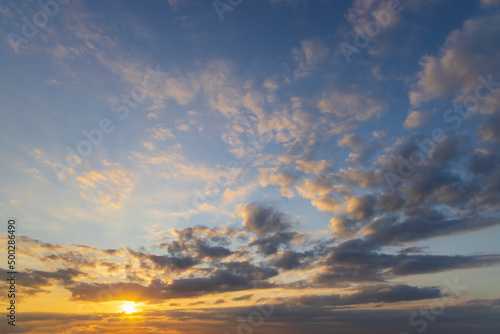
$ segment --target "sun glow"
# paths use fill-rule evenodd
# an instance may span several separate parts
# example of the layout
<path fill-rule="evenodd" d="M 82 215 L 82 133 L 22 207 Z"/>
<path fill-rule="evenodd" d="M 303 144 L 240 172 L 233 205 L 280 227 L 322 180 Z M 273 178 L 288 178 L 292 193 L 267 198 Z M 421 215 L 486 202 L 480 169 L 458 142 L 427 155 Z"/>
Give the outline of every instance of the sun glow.
<path fill-rule="evenodd" d="M 132 314 L 130 313 L 138 312 L 137 307 L 136 309 L 136 304 L 132 302 L 126 302 L 121 305 L 121 309 L 127 314 Z"/>

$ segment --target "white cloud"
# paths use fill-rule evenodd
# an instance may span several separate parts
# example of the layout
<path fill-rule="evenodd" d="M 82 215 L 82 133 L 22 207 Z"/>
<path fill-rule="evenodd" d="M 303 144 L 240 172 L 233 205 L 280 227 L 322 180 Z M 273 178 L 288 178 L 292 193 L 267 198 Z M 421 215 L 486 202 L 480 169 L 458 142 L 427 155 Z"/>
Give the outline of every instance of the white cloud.
<path fill-rule="evenodd" d="M 421 60 L 422 69 L 418 74 L 418 81 L 409 95 L 412 106 L 418 106 L 433 99 L 451 94 L 463 93 L 462 95 L 472 94 L 479 83 L 478 76 L 486 77 L 491 73 L 496 81 L 500 72 L 500 64 L 497 59 L 500 49 L 497 38 L 500 34 L 500 13 L 477 17 L 464 22 L 463 27 L 452 32 L 448 37 L 438 56 L 426 55 Z"/>
<path fill-rule="evenodd" d="M 425 123 L 428 119 L 428 115 L 424 114 L 423 112 L 414 110 L 409 113 L 404 123 L 404 127 L 407 128 L 412 128 L 419 127 L 425 124 Z"/>
<path fill-rule="evenodd" d="M 365 121 L 373 117 L 380 116 L 384 110 L 383 104 L 377 100 L 370 96 L 370 92 L 363 92 L 354 88 L 347 92 L 342 92 L 336 89 L 328 89 L 324 91 L 318 103 L 318 106 L 323 113 L 330 113 L 334 115 L 339 119 L 352 119 L 358 121 Z"/>

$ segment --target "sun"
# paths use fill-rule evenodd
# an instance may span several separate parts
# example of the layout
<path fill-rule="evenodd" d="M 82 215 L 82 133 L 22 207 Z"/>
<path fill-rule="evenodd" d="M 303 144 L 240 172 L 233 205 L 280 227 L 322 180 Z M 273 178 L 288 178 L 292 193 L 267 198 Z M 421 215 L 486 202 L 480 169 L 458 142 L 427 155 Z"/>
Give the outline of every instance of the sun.
<path fill-rule="evenodd" d="M 127 314 L 131 314 L 132 313 L 138 312 L 138 311 L 135 306 L 136 306 L 135 303 L 131 302 L 126 302 L 121 305 L 121 309 Z"/>

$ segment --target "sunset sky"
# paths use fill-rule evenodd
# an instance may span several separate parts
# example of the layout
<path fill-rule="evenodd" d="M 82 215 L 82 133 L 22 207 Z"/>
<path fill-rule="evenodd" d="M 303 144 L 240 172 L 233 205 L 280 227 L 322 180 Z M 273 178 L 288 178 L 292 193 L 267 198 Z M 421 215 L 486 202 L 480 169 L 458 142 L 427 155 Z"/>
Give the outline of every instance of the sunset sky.
<path fill-rule="evenodd" d="M 9 326 L 3 310 L 0 333 L 21 333 L 366 334 L 498 334 L 500 325 L 500 0 L 451 1 L 385 0 L 193 0 L 117 1 L 51 0 L 31 1 L 3 0 L 0 4 L 0 94 L 1 102 L 0 137 L 2 281 L 7 278 L 7 219 L 17 218 L 17 326 Z M 9 303 L 2 291 L 2 306 Z"/>

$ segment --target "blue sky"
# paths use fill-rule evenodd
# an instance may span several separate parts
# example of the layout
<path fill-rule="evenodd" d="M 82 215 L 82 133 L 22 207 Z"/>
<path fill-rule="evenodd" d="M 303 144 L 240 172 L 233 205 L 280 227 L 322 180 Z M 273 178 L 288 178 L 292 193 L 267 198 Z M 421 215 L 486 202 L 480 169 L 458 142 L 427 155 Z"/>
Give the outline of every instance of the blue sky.
<path fill-rule="evenodd" d="M 394 306 L 380 291 L 394 292 L 406 313 L 396 320 L 389 317 L 380 330 L 417 330 L 405 322 L 412 310 L 444 296 L 443 279 L 457 279 L 469 288 L 451 307 L 450 317 L 479 303 L 489 312 L 498 311 L 500 259 L 498 205 L 500 184 L 499 117 L 500 93 L 499 2 L 495 0 L 467 1 L 367 1 L 257 0 L 232 1 L 220 18 L 212 1 L 94 1 L 49 2 L 48 15 L 36 1 L 5 1 L 0 5 L 2 42 L 0 92 L 2 108 L 0 153 L 2 157 L 0 203 L 5 216 L 16 216 L 22 240 L 41 253 L 25 253 L 26 273 L 34 282 L 25 294 L 34 315 L 45 298 L 53 298 L 62 309 L 85 301 L 93 293 L 91 284 L 123 284 L 130 293 L 113 297 L 113 302 L 132 301 L 143 303 L 145 315 L 155 317 L 148 305 L 159 304 L 165 312 L 185 312 L 190 299 L 208 304 L 219 298 L 231 299 L 236 291 L 256 294 L 243 305 L 225 305 L 228 318 L 271 292 L 266 301 L 291 313 L 291 305 L 314 307 L 314 312 L 332 311 L 328 307 L 365 308 L 378 299 L 383 310 Z M 176 282 L 216 277 L 220 274 L 241 275 L 234 263 L 243 263 L 277 274 L 252 281 L 248 287 L 197 291 L 184 295 L 177 290 Z M 307 302 L 300 293 L 294 295 L 292 286 L 303 280 L 313 295 L 325 299 Z M 61 268 L 81 270 L 68 281 L 56 275 Z M 274 333 L 290 330 L 284 319 L 274 317 Z M 457 329 L 445 320 L 431 331 L 446 333 Z M 160 300 L 151 297 L 157 284 L 164 284 L 165 297 Z M 331 294 L 340 292 L 348 302 L 324 302 Z M 326 334 L 326 325 L 312 318 L 303 319 Z M 103 312 L 115 312 L 116 305 L 108 302 Z M 142 297 L 134 296 L 135 283 L 141 285 Z M 353 332 L 364 333 L 367 328 L 353 324 Z M 277 290 L 290 300 L 283 305 Z M 199 333 L 211 333 L 208 327 L 199 326 Z M 24 332 L 35 330 L 29 320 Z M 493 333 L 487 322 L 482 333 Z M 357 294 L 370 297 L 359 303 Z M 181 307 L 169 307 L 172 298 Z M 160 325 L 143 330 L 153 333 Z"/>

